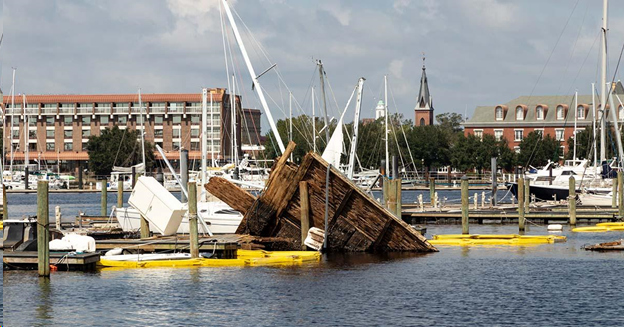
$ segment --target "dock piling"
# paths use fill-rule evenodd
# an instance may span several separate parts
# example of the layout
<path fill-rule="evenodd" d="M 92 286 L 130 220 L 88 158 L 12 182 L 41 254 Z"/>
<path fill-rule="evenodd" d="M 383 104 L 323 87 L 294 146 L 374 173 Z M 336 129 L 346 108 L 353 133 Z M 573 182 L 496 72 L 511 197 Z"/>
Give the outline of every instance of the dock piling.
<path fill-rule="evenodd" d="M 617 194 L 618 202 L 618 213 L 620 217 L 624 217 L 624 172 L 620 171 L 618 171 L 617 179 L 618 183 L 618 190 Z"/>
<path fill-rule="evenodd" d="M 101 216 L 105 217 L 106 215 L 107 217 L 107 180 L 105 179 L 100 181 L 101 185 Z"/>
<path fill-rule="evenodd" d="M 132 166 L 131 169 L 131 183 L 132 189 L 134 189 L 136 182 L 137 177 L 136 176 L 136 167 Z M 145 166 L 144 169 L 146 169 Z"/>
<path fill-rule="evenodd" d="M 462 210 L 461 208 L 462 216 L 462 234 L 469 234 L 469 195 L 469 187 L 468 178 L 465 174 L 461 179 L 461 200 Z"/>
<path fill-rule="evenodd" d="M 3 220 L 5 220 L 9 219 L 8 210 L 8 202 L 6 189 L 6 185 L 2 184 L 3 205 Z"/>
<path fill-rule="evenodd" d="M 38 272 L 40 277 L 50 277 L 49 254 L 49 242 L 50 238 L 49 233 L 49 214 L 48 191 L 48 181 L 38 181 L 37 188 L 37 234 Z"/>
<path fill-rule="evenodd" d="M 618 200 L 618 183 L 617 179 L 612 179 L 612 202 L 611 207 L 613 208 L 617 208 Z"/>
<path fill-rule="evenodd" d="M 197 188 L 194 182 L 187 182 L 188 194 L 189 195 L 188 202 L 189 227 L 190 235 L 190 252 L 192 258 L 199 258 L 199 251 L 198 228 L 197 203 Z"/>
<path fill-rule="evenodd" d="M 306 181 L 299 181 L 299 187 L 301 203 L 301 248 L 303 251 L 307 250 L 307 246 L 305 244 L 305 240 L 307 237 L 308 231 L 310 227 L 309 214 L 310 209 L 309 206 L 309 196 L 308 185 Z"/>
<path fill-rule="evenodd" d="M 117 208 L 123 208 L 123 184 L 124 184 L 123 180 L 119 180 L 118 182 L 117 191 Z"/>
<path fill-rule="evenodd" d="M 525 210 L 524 203 L 525 197 L 524 190 L 525 192 L 524 183 L 524 178 L 520 177 L 517 179 L 518 183 L 518 215 L 519 213 L 518 219 L 519 229 L 520 233 L 525 231 Z"/>
<path fill-rule="evenodd" d="M 492 188 L 491 192 L 492 194 L 492 206 L 496 206 L 497 204 L 497 200 L 496 196 L 497 190 L 497 157 L 492 157 L 491 160 L 491 168 Z"/>
<path fill-rule="evenodd" d="M 57 230 L 61 230 L 61 217 L 62 219 L 61 207 L 57 205 L 56 207 L 55 205 L 55 222 L 56 228 Z"/>
<path fill-rule="evenodd" d="M 435 201 L 434 197 L 435 193 L 435 179 L 434 177 L 430 177 L 429 180 L 430 194 L 431 206 L 434 207 L 435 207 Z"/>
<path fill-rule="evenodd" d="M 530 195 L 530 178 L 526 177 L 525 176 L 524 191 L 524 208 L 525 214 L 529 213 Z"/>

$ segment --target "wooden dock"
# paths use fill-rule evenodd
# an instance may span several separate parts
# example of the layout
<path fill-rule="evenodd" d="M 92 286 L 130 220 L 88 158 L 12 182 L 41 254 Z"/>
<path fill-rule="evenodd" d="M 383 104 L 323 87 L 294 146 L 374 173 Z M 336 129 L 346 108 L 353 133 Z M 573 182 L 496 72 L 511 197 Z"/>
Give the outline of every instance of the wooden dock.
<path fill-rule="evenodd" d="M 50 256 L 49 265 L 57 267 L 58 270 L 78 270 L 85 271 L 94 270 L 100 258 L 99 253 L 85 253 L 79 254 L 68 252 L 50 252 Z M 38 260 L 37 251 L 18 251 L 14 252 L 4 252 L 3 257 L 3 267 L 11 269 L 32 270 L 36 270 L 38 266 Z"/>
<path fill-rule="evenodd" d="M 106 251 L 117 248 L 121 248 L 131 253 L 160 252 L 179 250 L 184 250 L 188 251 L 190 248 L 190 242 L 188 236 L 169 237 L 161 237 L 145 239 L 108 239 L 96 241 L 96 251 Z M 216 257 L 227 259 L 236 257 L 236 252 L 239 247 L 239 243 L 240 239 L 238 235 L 222 235 L 215 237 L 200 237 L 199 242 L 199 250 L 205 252 L 215 252 Z"/>

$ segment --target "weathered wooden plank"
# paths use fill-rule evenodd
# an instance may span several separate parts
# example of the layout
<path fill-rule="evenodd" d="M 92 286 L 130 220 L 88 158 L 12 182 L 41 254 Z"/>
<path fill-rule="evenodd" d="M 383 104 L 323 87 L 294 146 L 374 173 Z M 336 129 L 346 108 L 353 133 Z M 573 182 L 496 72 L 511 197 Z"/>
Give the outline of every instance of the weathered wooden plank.
<path fill-rule="evenodd" d="M 350 199 L 351 199 L 351 195 L 353 194 L 353 190 L 351 189 L 350 188 L 344 196 L 338 207 L 334 213 L 333 216 L 329 222 L 328 223 L 330 227 L 333 223 L 342 212 Z"/>
<path fill-rule="evenodd" d="M 226 179 L 219 177 L 213 177 L 203 186 L 207 191 L 218 198 L 237 211 L 244 215 L 251 206 L 252 206 L 256 199 L 256 197 Z"/>

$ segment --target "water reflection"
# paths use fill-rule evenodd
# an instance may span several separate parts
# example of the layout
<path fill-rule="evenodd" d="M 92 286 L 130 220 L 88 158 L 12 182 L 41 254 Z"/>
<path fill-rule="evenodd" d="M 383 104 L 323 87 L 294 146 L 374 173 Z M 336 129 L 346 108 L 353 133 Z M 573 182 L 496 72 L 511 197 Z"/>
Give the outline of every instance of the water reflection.
<path fill-rule="evenodd" d="M 38 280 L 38 289 L 39 293 L 38 300 L 38 304 L 35 311 L 36 312 L 36 316 L 39 321 L 38 325 L 46 325 L 46 321 L 53 319 L 52 313 L 51 288 L 51 282 L 50 278 L 40 277 Z"/>

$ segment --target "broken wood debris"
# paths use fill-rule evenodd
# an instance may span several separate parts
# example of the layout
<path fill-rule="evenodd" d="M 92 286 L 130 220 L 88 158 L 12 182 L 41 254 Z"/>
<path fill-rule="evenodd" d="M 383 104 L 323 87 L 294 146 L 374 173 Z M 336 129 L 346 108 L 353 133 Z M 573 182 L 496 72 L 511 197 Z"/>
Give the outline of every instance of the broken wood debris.
<path fill-rule="evenodd" d="M 305 181 L 308 186 L 308 198 L 310 211 L 309 226 L 324 230 L 325 189 L 329 187 L 329 218 L 327 234 L 329 251 L 406 251 L 433 252 L 438 251 L 419 232 L 384 208 L 335 168 L 331 166 L 329 186 L 325 182 L 328 164 L 319 154 L 308 153 L 299 166 L 286 161 L 296 145 L 291 141 L 286 150 L 273 166 L 265 190 L 256 198 L 233 184 L 221 178 L 213 177 L 205 186 L 206 190 L 233 208 L 245 215 L 236 233 L 262 237 L 274 237 L 290 240 L 293 249 L 301 249 L 301 202 L 298 183 Z"/>

